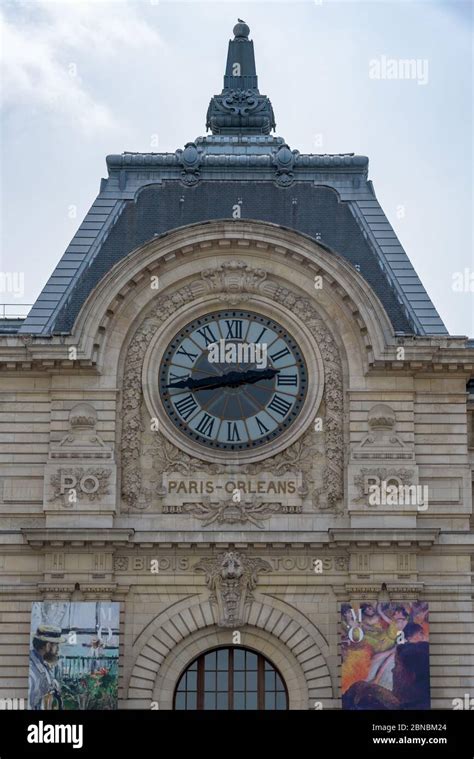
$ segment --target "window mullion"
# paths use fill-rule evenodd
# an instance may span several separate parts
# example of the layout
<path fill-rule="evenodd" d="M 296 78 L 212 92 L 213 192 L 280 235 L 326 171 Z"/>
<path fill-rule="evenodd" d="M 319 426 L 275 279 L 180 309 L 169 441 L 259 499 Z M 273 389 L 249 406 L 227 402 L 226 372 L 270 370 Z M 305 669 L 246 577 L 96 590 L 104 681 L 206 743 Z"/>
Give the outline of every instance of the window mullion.
<path fill-rule="evenodd" d="M 204 710 L 204 655 L 201 655 L 197 662 L 197 710 Z"/>
<path fill-rule="evenodd" d="M 234 679 L 233 668 L 234 662 L 233 655 L 234 649 L 229 647 L 229 651 L 228 680 L 228 709 L 233 711 L 234 705 Z"/>
<path fill-rule="evenodd" d="M 257 706 L 258 710 L 265 710 L 265 668 L 264 659 L 259 653 L 257 661 Z"/>

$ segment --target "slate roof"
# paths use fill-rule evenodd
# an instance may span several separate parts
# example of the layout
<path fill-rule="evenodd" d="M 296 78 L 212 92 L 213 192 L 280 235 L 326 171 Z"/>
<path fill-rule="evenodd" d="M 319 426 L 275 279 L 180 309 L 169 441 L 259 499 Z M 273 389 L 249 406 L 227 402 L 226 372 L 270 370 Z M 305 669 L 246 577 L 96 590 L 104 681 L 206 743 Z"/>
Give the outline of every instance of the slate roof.
<path fill-rule="evenodd" d="M 214 129 L 219 133 L 199 138 L 173 153 L 128 153 L 107 156 L 108 178 L 102 180 L 99 194 L 57 266 L 18 332 L 45 335 L 71 331 L 79 310 L 92 289 L 114 264 L 146 241 L 184 226 L 219 219 L 232 219 L 232 206 L 240 202 L 242 219 L 267 221 L 308 235 L 343 257 L 357 268 L 381 300 L 396 332 L 421 335 L 448 334 L 446 329 L 376 198 L 368 173 L 368 158 L 352 154 L 301 154 L 287 145 L 283 138 L 267 135 L 268 119 L 242 121 L 237 134 L 232 134 L 236 121 L 230 122 L 226 133 L 222 134 L 222 118 Z M 259 93 L 254 70 L 244 71 L 242 82 L 256 86 L 237 96 L 244 109 L 257 98 L 267 111 L 269 100 Z M 251 44 L 240 28 L 240 38 L 229 42 L 243 46 Z M 218 109 L 227 102 L 225 87 L 218 99 Z M 253 53 L 240 54 L 242 61 L 253 61 Z M 227 63 L 224 85 L 231 84 Z M 235 109 L 235 93 L 242 93 L 238 87 L 232 95 L 231 104 Z"/>
<path fill-rule="evenodd" d="M 14 334 L 18 332 L 25 320 L 24 318 L 14 318 L 2 317 L 0 320 L 0 334 Z"/>

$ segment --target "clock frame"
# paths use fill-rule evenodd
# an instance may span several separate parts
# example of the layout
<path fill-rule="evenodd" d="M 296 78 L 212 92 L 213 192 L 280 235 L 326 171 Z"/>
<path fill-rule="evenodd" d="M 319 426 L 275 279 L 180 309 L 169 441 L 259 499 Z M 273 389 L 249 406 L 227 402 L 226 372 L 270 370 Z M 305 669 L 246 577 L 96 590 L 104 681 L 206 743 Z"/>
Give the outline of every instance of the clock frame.
<path fill-rule="evenodd" d="M 258 302 L 255 298 L 250 309 L 221 307 L 215 303 L 190 304 L 180 312 L 180 319 L 170 318 L 152 340 L 145 356 L 142 379 L 145 402 L 152 418 L 158 421 L 158 430 L 171 442 L 194 458 L 214 463 L 243 464 L 275 455 L 293 442 L 305 431 L 316 416 L 322 397 L 324 378 L 323 364 L 318 347 L 306 327 L 295 320 L 292 314 L 285 309 Z M 231 343 L 252 343 L 264 327 L 269 333 L 267 367 L 279 371 L 272 379 L 246 384 L 202 389 L 165 387 L 176 382 L 211 376 L 227 378 L 234 369 L 245 373 L 248 369 L 217 363 L 211 373 L 205 355 L 206 348 L 217 338 L 226 339 Z M 250 405 L 239 415 L 236 411 L 239 397 L 246 397 Z M 227 407 L 223 407 L 218 397 L 227 398 Z M 294 387 L 294 374 L 298 381 Z M 176 362 L 177 352 L 181 363 Z"/>
<path fill-rule="evenodd" d="M 166 413 L 177 429 L 199 445 L 218 450 L 237 451 L 256 449 L 280 436 L 288 427 L 296 422 L 306 397 L 308 380 L 306 365 L 299 345 L 283 326 L 271 318 L 247 309 L 221 310 L 203 315 L 182 327 L 165 349 L 159 371 L 160 397 Z"/>

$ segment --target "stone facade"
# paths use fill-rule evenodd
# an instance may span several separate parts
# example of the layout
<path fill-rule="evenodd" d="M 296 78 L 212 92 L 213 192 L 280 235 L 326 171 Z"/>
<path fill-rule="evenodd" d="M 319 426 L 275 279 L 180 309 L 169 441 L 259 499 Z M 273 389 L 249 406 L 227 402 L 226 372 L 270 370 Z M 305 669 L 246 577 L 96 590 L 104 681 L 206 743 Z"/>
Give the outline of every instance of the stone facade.
<path fill-rule="evenodd" d="M 339 603 L 375 599 L 384 582 L 393 601 L 421 599 L 430 604 L 431 690 L 433 708 L 451 708 L 451 701 L 474 689 L 472 558 L 473 554 L 472 487 L 473 462 L 472 411 L 465 388 L 473 370 L 474 352 L 462 337 L 396 336 L 381 302 L 354 267 L 303 235 L 264 222 L 214 221 L 177 230 L 138 248 L 105 275 L 82 307 L 71 334 L 50 336 L 0 335 L 0 500 L 2 549 L 0 555 L 0 697 L 27 697 L 30 602 L 50 598 L 108 599 L 121 601 L 120 708 L 171 708 L 178 675 L 201 651 L 231 642 L 234 631 L 240 631 L 242 644 L 262 652 L 277 666 L 287 685 L 290 708 L 340 708 Z M 276 320 L 297 336 L 308 364 L 311 387 L 298 423 L 256 455 L 207 454 L 181 438 L 170 426 L 156 398 L 156 364 L 171 335 L 191 319 L 223 306 L 250 309 Z M 427 486 L 428 502 L 416 505 L 370 504 L 369 485 L 381 481 Z M 245 495 L 238 507 L 226 496 L 205 496 L 186 482 L 241 483 Z M 291 495 L 274 493 L 271 482 L 293 482 Z"/>

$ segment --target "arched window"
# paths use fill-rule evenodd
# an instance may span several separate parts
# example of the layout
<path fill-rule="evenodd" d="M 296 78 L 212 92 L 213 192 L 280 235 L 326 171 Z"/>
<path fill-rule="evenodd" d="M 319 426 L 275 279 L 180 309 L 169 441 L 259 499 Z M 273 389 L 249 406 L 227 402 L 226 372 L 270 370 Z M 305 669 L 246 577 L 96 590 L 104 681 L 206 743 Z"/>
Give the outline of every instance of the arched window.
<path fill-rule="evenodd" d="M 175 693 L 174 708 L 180 710 L 288 710 L 288 697 L 285 684 L 280 674 L 273 664 L 261 654 L 251 650 L 239 647 L 227 647 L 214 649 L 202 654 L 189 665 L 180 677 Z"/>

